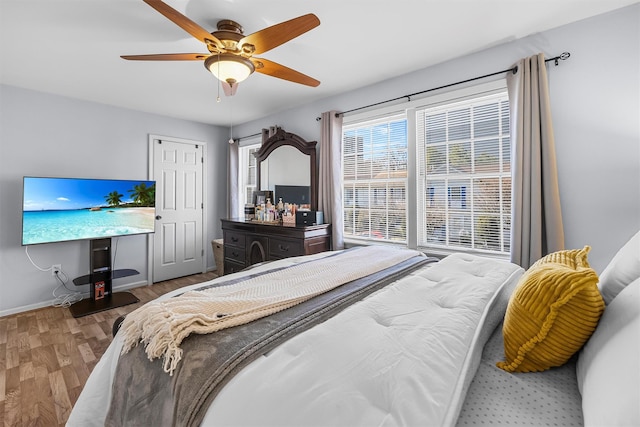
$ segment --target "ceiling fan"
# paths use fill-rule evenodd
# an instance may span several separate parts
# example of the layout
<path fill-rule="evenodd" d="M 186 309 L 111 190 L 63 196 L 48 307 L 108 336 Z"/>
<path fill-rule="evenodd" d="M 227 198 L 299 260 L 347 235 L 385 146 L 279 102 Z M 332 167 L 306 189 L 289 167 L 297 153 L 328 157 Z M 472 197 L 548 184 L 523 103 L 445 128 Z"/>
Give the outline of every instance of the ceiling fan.
<path fill-rule="evenodd" d="M 256 54 L 262 54 L 318 26 L 321 21 L 313 14 L 308 14 L 271 26 L 246 36 L 243 33 L 243 29 L 237 22 L 230 20 L 222 20 L 217 23 L 217 31 L 209 32 L 187 17 L 160 0 L 142 0 L 207 46 L 209 54 L 197 53 L 122 55 L 121 58 L 128 60 L 143 60 L 160 61 L 203 60 L 205 67 L 221 82 L 226 95 L 230 96 L 236 93 L 238 83 L 244 80 L 255 71 L 270 76 L 309 86 L 315 87 L 319 85 L 319 81 L 299 72 L 269 60 L 252 56 Z"/>

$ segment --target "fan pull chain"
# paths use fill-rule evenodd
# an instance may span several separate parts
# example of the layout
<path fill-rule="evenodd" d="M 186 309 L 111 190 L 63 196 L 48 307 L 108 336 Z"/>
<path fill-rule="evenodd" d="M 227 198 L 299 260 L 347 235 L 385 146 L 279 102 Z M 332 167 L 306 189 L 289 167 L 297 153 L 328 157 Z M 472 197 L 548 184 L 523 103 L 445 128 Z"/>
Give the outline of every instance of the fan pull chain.
<path fill-rule="evenodd" d="M 235 142 L 233 138 L 233 103 L 232 99 L 229 100 L 230 110 L 231 119 L 230 122 L 230 138 L 228 142 L 229 144 L 233 144 Z"/>
<path fill-rule="evenodd" d="M 217 95 L 216 102 L 221 103 L 220 92 L 221 81 L 217 79 Z M 218 60 L 217 64 L 218 70 L 218 75 L 220 75 L 220 53 L 218 50 Z"/>

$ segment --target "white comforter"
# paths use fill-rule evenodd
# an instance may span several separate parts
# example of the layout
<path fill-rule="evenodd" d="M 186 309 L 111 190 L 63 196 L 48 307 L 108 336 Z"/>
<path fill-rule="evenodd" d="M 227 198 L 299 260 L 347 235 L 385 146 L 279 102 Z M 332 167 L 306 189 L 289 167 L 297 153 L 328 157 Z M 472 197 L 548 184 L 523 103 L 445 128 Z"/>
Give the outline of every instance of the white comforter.
<path fill-rule="evenodd" d="M 293 426 L 312 425 L 316 426 L 453 425 L 477 365 L 485 341 L 502 317 L 506 305 L 498 295 L 501 290 L 512 288 L 523 269 L 510 263 L 456 253 L 435 264 L 429 265 L 373 294 L 327 321 L 297 336 L 251 364 L 227 384 L 211 405 L 203 422 L 206 426 Z M 92 373 L 72 412 L 67 426 L 99 426 L 104 424 L 114 370 L 122 344 L 117 336 Z M 300 258 L 277 261 L 282 265 L 300 262 Z M 273 263 L 258 269 L 273 269 Z"/>

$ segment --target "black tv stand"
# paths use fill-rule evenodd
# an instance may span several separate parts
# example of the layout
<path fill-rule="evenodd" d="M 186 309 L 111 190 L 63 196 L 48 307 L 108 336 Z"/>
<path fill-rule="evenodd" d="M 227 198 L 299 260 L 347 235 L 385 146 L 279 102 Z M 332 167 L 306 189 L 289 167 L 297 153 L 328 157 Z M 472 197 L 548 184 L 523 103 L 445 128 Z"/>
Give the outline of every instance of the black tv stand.
<path fill-rule="evenodd" d="M 75 278 L 72 282 L 77 286 L 90 284 L 90 297 L 75 303 L 69 307 L 71 314 L 76 318 L 122 306 L 139 302 L 139 299 L 129 292 L 112 292 L 112 280 L 139 274 L 139 272 L 133 269 L 122 269 L 112 270 L 111 251 L 111 239 L 107 238 L 90 240 L 90 273 L 86 275 Z"/>

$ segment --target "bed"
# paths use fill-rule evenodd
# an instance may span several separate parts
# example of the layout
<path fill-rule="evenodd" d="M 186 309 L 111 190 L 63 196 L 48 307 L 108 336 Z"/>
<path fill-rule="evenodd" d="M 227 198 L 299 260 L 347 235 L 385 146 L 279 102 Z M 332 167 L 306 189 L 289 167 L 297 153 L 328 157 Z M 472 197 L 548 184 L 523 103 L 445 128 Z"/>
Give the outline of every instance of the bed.
<path fill-rule="evenodd" d="M 640 233 L 628 241 L 598 278 L 587 264 L 588 247 L 548 256 L 526 271 L 515 264 L 478 256 L 457 253 L 437 261 L 415 251 L 384 249 L 403 252 L 403 260 L 338 286 L 286 309 L 208 334 L 191 334 L 180 343 L 183 358 L 172 365 L 160 356 L 149 362 L 144 343 L 133 347 L 121 356 L 128 335 L 121 330 L 94 369 L 69 417 L 68 426 L 131 425 L 279 426 L 462 425 L 542 425 L 640 425 L 639 399 L 640 321 Z M 339 266 L 339 255 L 362 257 L 362 263 L 347 259 L 349 265 L 367 265 L 396 255 L 354 249 L 276 261 L 164 295 L 156 304 L 179 298 L 184 292 L 203 288 L 219 292 L 280 276 L 288 278 L 302 269 L 325 271 L 328 265 Z M 525 331 L 519 310 L 541 276 L 552 274 L 559 290 L 558 273 L 568 282 L 561 306 L 542 298 L 554 314 L 541 317 L 540 303 L 532 304 L 532 322 L 543 329 L 527 342 L 514 345 L 510 330 Z M 560 366 L 537 367 L 536 351 L 562 342 Z M 576 350 L 564 351 L 570 341 L 557 326 L 567 321 L 572 329 L 587 329 Z M 576 312 L 560 313 L 573 303 L 582 316 L 585 312 L 594 318 L 575 324 Z M 218 361 L 225 352 L 232 353 L 232 361 Z M 242 354 L 231 344 L 244 341 Z M 214 369 L 216 380 L 204 373 L 204 369 Z M 554 324 L 544 330 L 551 316 Z"/>

